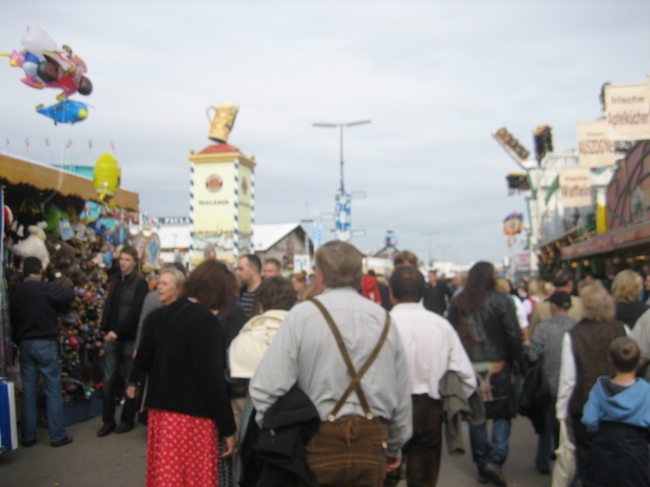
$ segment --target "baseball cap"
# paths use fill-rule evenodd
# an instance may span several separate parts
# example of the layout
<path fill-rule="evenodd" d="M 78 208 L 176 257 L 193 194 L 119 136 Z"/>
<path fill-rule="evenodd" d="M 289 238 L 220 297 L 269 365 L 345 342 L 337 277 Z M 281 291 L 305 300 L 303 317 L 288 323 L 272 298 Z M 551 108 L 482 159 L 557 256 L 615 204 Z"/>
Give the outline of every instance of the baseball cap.
<path fill-rule="evenodd" d="M 569 294 L 563 291 L 556 291 L 548 298 L 546 300 L 564 309 L 568 310 L 571 306 L 571 298 Z"/>

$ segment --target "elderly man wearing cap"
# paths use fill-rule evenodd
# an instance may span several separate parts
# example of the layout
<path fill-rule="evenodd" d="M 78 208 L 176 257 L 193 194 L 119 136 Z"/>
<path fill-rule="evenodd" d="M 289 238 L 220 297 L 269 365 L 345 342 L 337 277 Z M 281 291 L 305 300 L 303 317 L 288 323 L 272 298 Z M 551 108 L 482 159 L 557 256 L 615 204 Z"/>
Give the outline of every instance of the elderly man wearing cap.
<path fill-rule="evenodd" d="M 572 295 L 574 288 L 571 272 L 563 269 L 556 272 L 553 276 L 551 281 L 556 291 L 563 291 L 570 295 L 571 305 L 568 315 L 578 321 L 582 319 L 584 314 L 581 299 L 577 296 Z M 529 321 L 529 334 L 533 335 L 538 324 L 551 319 L 552 315 L 549 304 L 545 301 L 538 302 Z"/>
<path fill-rule="evenodd" d="M 570 309 L 572 305 L 571 296 L 565 291 L 555 291 L 547 300 L 551 313 L 551 318 L 538 324 L 532 337 L 528 353 L 529 360 L 534 361 L 541 360 L 543 380 L 551 396 L 548 403 L 544 405 L 544 433 L 539 436 L 535 463 L 539 472 L 543 474 L 550 474 L 550 456 L 558 444 L 559 424 L 555 416 L 555 404 L 557 395 L 560 372 L 562 341 L 565 333 L 574 327 L 577 321 L 568 315 Z"/>

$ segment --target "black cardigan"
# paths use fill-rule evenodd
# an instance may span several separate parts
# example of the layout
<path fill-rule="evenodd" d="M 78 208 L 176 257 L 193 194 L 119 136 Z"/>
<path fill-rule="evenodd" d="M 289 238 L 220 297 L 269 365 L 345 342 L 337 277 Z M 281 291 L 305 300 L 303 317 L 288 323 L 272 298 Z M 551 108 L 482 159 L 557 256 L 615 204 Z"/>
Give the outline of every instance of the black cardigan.
<path fill-rule="evenodd" d="M 192 416 L 215 419 L 221 436 L 229 436 L 235 433 L 236 427 L 224 375 L 224 341 L 222 328 L 217 318 L 204 306 L 180 298 L 173 303 L 149 314 L 143 325 L 142 336 L 135 360 L 137 366 L 150 374 L 146 402 L 147 407 L 185 414 Z"/>

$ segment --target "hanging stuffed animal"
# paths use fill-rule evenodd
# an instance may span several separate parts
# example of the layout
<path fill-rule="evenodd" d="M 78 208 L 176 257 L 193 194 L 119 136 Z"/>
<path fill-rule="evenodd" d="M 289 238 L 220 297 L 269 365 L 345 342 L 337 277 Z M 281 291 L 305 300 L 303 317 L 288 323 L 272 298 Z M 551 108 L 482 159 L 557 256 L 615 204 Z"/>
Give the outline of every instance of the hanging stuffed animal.
<path fill-rule="evenodd" d="M 23 259 L 27 257 L 36 257 L 40 259 L 45 270 L 50 262 L 48 251 L 46 245 L 45 246 L 46 236 L 44 230 L 47 226 L 47 222 L 43 221 L 28 227 L 29 237 L 13 245 L 13 250 L 15 254 Z"/>

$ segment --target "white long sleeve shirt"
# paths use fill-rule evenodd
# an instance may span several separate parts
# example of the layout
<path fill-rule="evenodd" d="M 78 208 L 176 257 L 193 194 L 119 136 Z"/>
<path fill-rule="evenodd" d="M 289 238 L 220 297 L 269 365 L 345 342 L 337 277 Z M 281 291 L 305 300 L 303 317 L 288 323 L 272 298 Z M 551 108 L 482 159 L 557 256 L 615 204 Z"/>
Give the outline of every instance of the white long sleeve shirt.
<path fill-rule="evenodd" d="M 439 388 L 439 382 L 448 370 L 457 372 L 463 382 L 467 398 L 476 389 L 476 377 L 471 363 L 457 333 L 449 322 L 438 314 L 426 310 L 421 303 L 402 303 L 397 305 L 391 310 L 391 315 L 400 334 L 404 347 L 409 374 L 411 394 L 426 394 L 435 399 L 440 399 Z"/>

